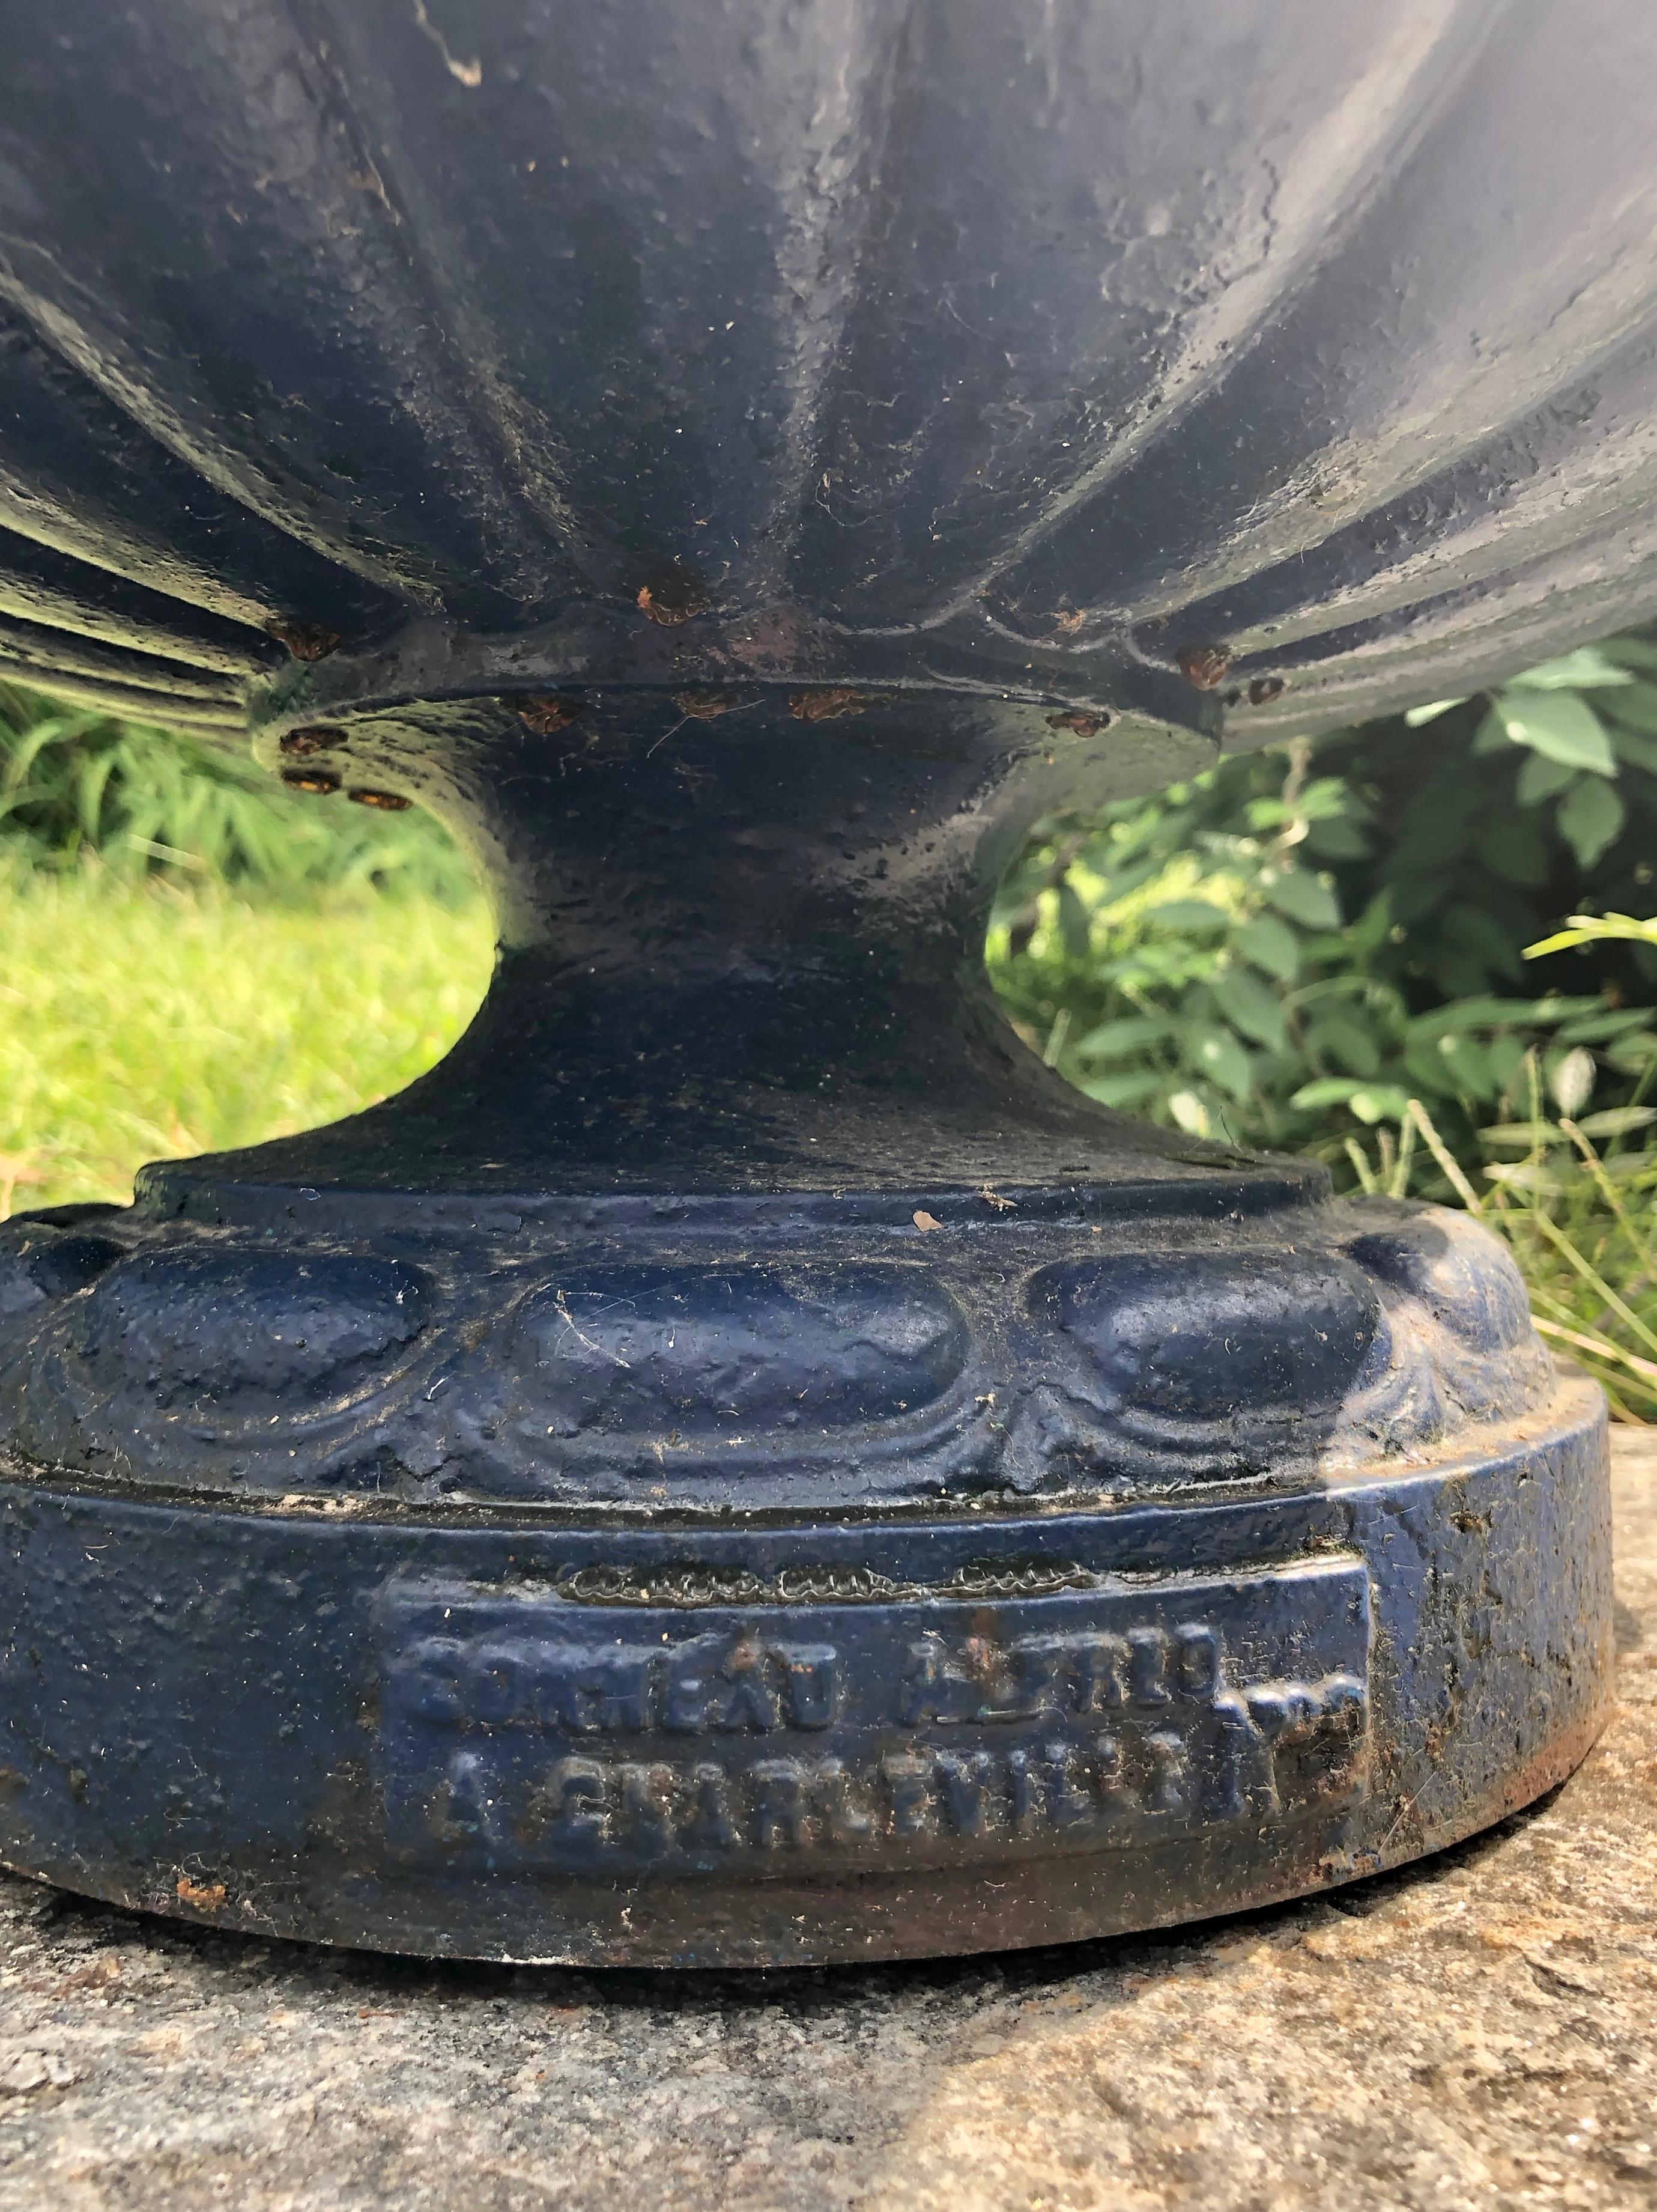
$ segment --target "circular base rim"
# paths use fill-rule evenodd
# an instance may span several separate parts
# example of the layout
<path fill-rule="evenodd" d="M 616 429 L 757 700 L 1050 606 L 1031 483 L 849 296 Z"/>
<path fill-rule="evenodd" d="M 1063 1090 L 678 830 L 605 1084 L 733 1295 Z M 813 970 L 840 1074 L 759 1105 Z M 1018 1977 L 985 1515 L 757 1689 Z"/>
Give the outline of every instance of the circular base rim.
<path fill-rule="evenodd" d="M 1291 1494 L 959 1522 L 586 1531 L 587 1565 L 659 1577 L 671 1557 L 789 1573 L 808 1555 L 883 1572 L 898 1597 L 796 1583 L 796 1595 L 713 1605 L 705 1592 L 571 1583 L 580 1533 L 237 1511 L 18 1480 L 0 1490 L 13 1637 L 5 1652 L 0 1863 L 105 1901 L 242 1931 L 416 1954 L 586 1966 L 752 1967 L 956 1954 L 1105 1936 L 1253 1908 L 1380 1871 L 1460 1840 L 1553 1787 L 1580 1761 L 1605 1722 L 1611 1654 L 1607 1459 L 1603 1403 L 1593 1385 L 1565 1376 L 1553 1404 L 1444 1465 L 1369 1469 Z M 778 1708 L 771 1736 L 705 1701 L 687 1736 L 656 1708 L 650 1740 L 571 1735 L 522 1713 L 422 1716 L 398 1673 L 446 1599 L 472 1608 L 458 1643 L 563 1652 L 575 1631 L 612 1654 L 660 1636 L 678 1653 L 717 1632 L 820 1653 L 829 1621 L 845 1671 L 834 1717 Z M 1005 1655 L 1040 1646 L 1067 1651 L 1029 1712 L 966 1711 L 951 1624 L 964 1608 Z M 654 1859 L 628 1821 L 688 1741 L 699 1773 L 726 1777 L 725 1838 L 671 1828 Z M 942 1636 L 941 1692 L 902 1723 L 884 1706 L 895 1653 L 912 1653 Z M 1265 1796 L 1259 1765 L 1217 1812 L 1218 1735 L 1279 1730 Z M 1114 1710 L 1079 1712 L 1076 1655 L 1087 1642 L 1129 1652 Z M 562 1759 L 572 1827 L 526 1829 L 524 1791 Z M 955 1554 L 1023 1562 L 1023 1593 L 966 1591 Z M 975 1841 L 945 1790 L 976 1759 L 986 1812 Z M 470 1831 L 443 1761 L 503 1808 Z M 1150 1756 L 1181 1772 L 1188 1802 L 1155 1804 Z M 759 1772 L 765 1790 L 793 1793 L 796 1827 L 743 1793 Z M 820 1786 L 834 1765 L 852 1778 L 837 1831 Z M 1106 1738 L 1136 1775 L 1111 1798 Z M 1204 1620 L 1230 1657 L 1204 1659 Z"/>

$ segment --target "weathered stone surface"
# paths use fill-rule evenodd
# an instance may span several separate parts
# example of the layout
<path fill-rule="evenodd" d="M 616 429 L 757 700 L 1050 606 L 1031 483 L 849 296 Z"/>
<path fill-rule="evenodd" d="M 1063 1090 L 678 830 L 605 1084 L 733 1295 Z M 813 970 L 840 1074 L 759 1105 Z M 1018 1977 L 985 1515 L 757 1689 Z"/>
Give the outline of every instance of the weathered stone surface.
<path fill-rule="evenodd" d="M 913 2208 L 913 2212 L 1130 2212 L 1626 2206 L 1657 2201 L 1657 1441 L 1621 1431 L 1617 1443 L 1622 1703 L 1611 1730 L 1579 1775 L 1539 1807 L 1440 1859 L 1304 1904 L 1146 1938 L 923 1966 L 771 1976 L 600 1976 L 505 1968 L 448 1968 L 231 1939 L 92 1906 L 17 1881 L 0 1883 L 0 2212 L 235 2205 L 240 2212 L 541 2212 L 541 2208 Z"/>

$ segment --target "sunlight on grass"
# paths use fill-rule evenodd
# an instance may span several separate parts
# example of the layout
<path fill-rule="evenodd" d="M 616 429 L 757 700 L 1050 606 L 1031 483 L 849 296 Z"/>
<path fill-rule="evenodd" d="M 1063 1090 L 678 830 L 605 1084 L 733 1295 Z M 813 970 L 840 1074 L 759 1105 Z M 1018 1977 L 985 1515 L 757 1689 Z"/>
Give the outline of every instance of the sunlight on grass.
<path fill-rule="evenodd" d="M 212 889 L 141 888 L 93 867 L 57 873 L 0 869 L 0 1218 L 15 1210 L 76 1200 L 124 1200 L 144 1161 L 249 1144 L 338 1118 L 402 1087 L 440 1059 L 469 1021 L 486 988 L 494 957 L 492 918 L 481 897 L 459 907 L 412 895 L 293 904 L 246 900 Z"/>

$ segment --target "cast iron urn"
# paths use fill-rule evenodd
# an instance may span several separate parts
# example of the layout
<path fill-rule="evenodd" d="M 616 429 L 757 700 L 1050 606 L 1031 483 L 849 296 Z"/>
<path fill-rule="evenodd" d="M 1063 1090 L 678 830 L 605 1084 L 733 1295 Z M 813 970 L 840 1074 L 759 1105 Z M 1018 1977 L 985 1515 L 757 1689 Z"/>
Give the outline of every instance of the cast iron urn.
<path fill-rule="evenodd" d="M 58 1208 L 0 1231 L 0 1856 L 67 1888 L 246 1929 L 417 1952 L 602 1963 L 786 1963 L 1034 1944 L 1256 1905 L 1368 1874 L 1465 1836 L 1558 1782 L 1593 1741 L 1607 1694 L 1608 1545 L 1600 1399 L 1545 1356 L 1504 1250 L 1460 1214 L 1332 1198 L 1322 1168 L 1138 1127 L 1071 1092 L 1002 1021 L 980 954 L 997 875 L 1044 811 L 1149 789 L 1244 745 L 1477 687 L 1657 605 L 1657 12 L 1628 0 L 7 0 L 0 178 L 0 659 L 70 698 L 231 737 L 319 805 L 428 805 L 464 839 L 495 899 L 501 951 L 488 1001 L 449 1059 L 398 1098 L 307 1136 L 145 1170 L 133 1206 Z"/>

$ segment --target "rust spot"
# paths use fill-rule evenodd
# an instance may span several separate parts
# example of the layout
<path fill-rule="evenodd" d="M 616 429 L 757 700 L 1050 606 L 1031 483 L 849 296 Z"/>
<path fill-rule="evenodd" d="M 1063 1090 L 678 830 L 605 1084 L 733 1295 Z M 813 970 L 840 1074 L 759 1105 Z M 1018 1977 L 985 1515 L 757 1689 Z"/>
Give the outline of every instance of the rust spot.
<path fill-rule="evenodd" d="M 1055 730 L 1072 732 L 1083 736 L 1096 735 L 1110 726 L 1113 718 L 1108 712 L 1083 712 L 1077 709 L 1049 714 L 1046 718 L 1047 726 Z"/>
<path fill-rule="evenodd" d="M 1263 677 L 1252 679 L 1247 685 L 1247 700 L 1252 706 L 1260 706 L 1274 701 L 1283 694 L 1285 689 L 1284 679 L 1276 677 Z"/>
<path fill-rule="evenodd" d="M 288 787 L 317 795 L 332 795 L 341 789 L 341 778 L 331 770 L 325 769 L 287 769 L 282 772 L 282 780 Z"/>
<path fill-rule="evenodd" d="M 549 737 L 568 727 L 584 717 L 588 710 L 585 701 L 555 694 L 531 696 L 513 701 L 513 706 L 520 720 L 535 734 Z"/>
<path fill-rule="evenodd" d="M 78 1993 L 106 1990 L 122 1979 L 122 1969 L 118 1960 L 106 1958 L 71 1972 L 60 1982 L 54 1994 L 59 2000 Z"/>
<path fill-rule="evenodd" d="M 409 797 L 402 793 L 370 787 L 352 787 L 347 791 L 348 799 L 360 805 L 384 811 L 396 811 L 407 810 L 412 803 Z"/>
<path fill-rule="evenodd" d="M 686 690 L 672 694 L 673 702 L 686 715 L 701 720 L 710 721 L 738 708 L 742 702 L 735 695 L 707 690 Z"/>
<path fill-rule="evenodd" d="M 321 626 L 302 622 L 273 621 L 266 625 L 267 634 L 287 648 L 294 659 L 307 663 L 320 660 L 337 650 L 342 641 L 341 634 Z"/>
<path fill-rule="evenodd" d="M 309 756 L 334 748 L 346 742 L 345 732 L 319 726 L 309 726 L 287 732 L 280 740 L 279 750 L 285 756 Z"/>
<path fill-rule="evenodd" d="M 803 690 L 792 695 L 789 702 L 791 714 L 804 722 L 813 723 L 865 712 L 874 702 L 868 696 L 852 689 L 827 687 Z"/>
<path fill-rule="evenodd" d="M 941 1230 L 944 1224 L 927 1211 L 917 1209 L 912 1217 L 914 1226 L 923 1232 Z"/>
<path fill-rule="evenodd" d="M 1231 648 L 1223 645 L 1206 644 L 1187 647 L 1179 653 L 1177 664 L 1181 672 L 1196 688 L 1205 690 L 1217 688 L 1229 667 L 1232 657 Z"/>
<path fill-rule="evenodd" d="M 223 1882 L 198 1883 L 185 1875 L 180 1875 L 175 1885 L 175 1893 L 181 1901 L 200 1910 L 211 1910 L 223 1905 L 227 1899 L 227 1887 Z"/>
<path fill-rule="evenodd" d="M 677 626 L 707 611 L 711 602 L 706 586 L 693 570 L 674 568 L 640 586 L 636 596 L 636 605 L 654 623 L 663 626 Z"/>

